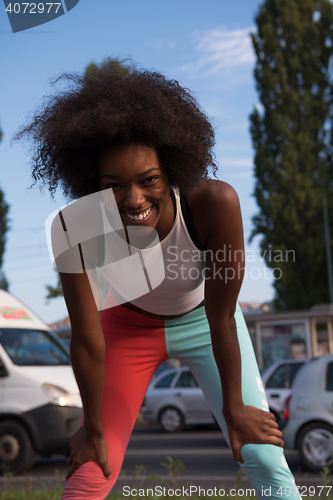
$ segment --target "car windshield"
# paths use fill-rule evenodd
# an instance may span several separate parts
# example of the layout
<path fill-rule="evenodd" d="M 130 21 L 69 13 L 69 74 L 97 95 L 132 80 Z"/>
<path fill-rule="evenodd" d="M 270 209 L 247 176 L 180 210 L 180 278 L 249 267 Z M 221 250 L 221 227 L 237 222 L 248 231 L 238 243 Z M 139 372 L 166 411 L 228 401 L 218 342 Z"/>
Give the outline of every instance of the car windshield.
<path fill-rule="evenodd" d="M 305 362 L 298 362 L 300 363 L 284 364 L 277 368 L 268 380 L 266 384 L 266 388 L 291 388 L 294 379 L 297 372 L 304 363 Z"/>
<path fill-rule="evenodd" d="M 14 364 L 21 366 L 43 366 L 66 365 L 70 365 L 70 358 L 66 348 L 61 345 L 51 333 L 42 330 L 24 329 L 14 329 L 4 328 L 0 330 L 0 343 Z"/>
<path fill-rule="evenodd" d="M 190 371 L 185 371 L 183 372 L 182 372 L 177 381 L 175 387 L 194 388 L 200 387 L 199 386 L 196 380 L 193 375 Z"/>
<path fill-rule="evenodd" d="M 176 372 L 172 372 L 174 373 L 169 374 L 161 379 L 155 386 L 157 388 L 166 388 L 170 387 L 172 381 L 174 377 Z"/>

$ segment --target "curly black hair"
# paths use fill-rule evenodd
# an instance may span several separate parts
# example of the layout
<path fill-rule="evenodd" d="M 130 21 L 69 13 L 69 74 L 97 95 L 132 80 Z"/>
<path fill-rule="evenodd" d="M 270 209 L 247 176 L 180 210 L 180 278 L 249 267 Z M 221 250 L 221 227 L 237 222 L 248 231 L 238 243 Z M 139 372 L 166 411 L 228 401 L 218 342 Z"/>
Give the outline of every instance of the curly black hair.
<path fill-rule="evenodd" d="M 167 79 L 159 73 L 136 69 L 133 63 L 125 62 L 110 58 L 100 65 L 90 64 L 83 75 L 63 75 L 57 79 L 68 83 L 67 87 L 56 95 L 47 98 L 30 123 L 20 129 L 14 139 L 25 137 L 33 140 L 33 167 L 32 174 L 35 184 L 40 181 L 42 186 L 47 185 L 52 196 L 60 184 L 65 196 L 74 199 L 99 191 L 98 174 L 98 154 L 104 148 L 114 144 L 143 143 L 155 148 L 162 167 L 166 170 L 170 184 L 185 191 L 195 186 L 201 178 L 208 178 L 208 168 L 212 167 L 215 176 L 217 167 L 213 157 L 214 135 L 213 128 L 188 89 L 182 88 L 177 81 Z"/>

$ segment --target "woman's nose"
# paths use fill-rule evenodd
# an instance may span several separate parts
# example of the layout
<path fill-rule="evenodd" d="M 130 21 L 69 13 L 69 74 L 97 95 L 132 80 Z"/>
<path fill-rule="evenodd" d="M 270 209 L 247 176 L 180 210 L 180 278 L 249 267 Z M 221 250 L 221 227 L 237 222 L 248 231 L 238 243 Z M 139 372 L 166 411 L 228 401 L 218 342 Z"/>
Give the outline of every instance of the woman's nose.
<path fill-rule="evenodd" d="M 129 188 L 126 193 L 125 203 L 126 207 L 134 209 L 139 207 L 143 205 L 145 200 L 142 190 L 139 186 L 134 186 L 130 188 Z"/>

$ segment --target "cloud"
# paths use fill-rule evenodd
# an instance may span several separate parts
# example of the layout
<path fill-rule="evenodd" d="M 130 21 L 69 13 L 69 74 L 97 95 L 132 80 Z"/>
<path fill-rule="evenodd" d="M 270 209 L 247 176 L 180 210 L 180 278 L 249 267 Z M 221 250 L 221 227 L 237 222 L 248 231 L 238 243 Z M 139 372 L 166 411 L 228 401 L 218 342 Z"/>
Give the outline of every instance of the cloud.
<path fill-rule="evenodd" d="M 158 51 L 165 49 L 173 50 L 177 47 L 175 41 L 171 41 L 166 39 L 167 38 L 160 37 L 155 40 L 149 40 L 148 42 L 148 46 Z"/>
<path fill-rule="evenodd" d="M 225 166 L 243 168 L 251 168 L 252 170 L 253 164 L 253 159 L 250 158 L 246 159 L 226 158 L 221 158 L 220 162 L 221 166 Z"/>
<path fill-rule="evenodd" d="M 181 70 L 187 72 L 192 76 L 196 77 L 201 76 L 207 77 L 222 73 L 223 75 L 230 74 L 236 70 L 244 69 L 248 72 L 249 67 L 253 66 L 255 58 L 251 40 L 250 33 L 255 31 L 255 27 L 248 27 L 243 29 L 229 30 L 223 28 L 197 32 L 194 33 L 194 37 L 196 46 L 196 50 L 200 55 L 196 62 L 183 65 Z"/>
<path fill-rule="evenodd" d="M 237 179 L 238 180 L 250 179 L 254 176 L 253 175 L 252 171 L 249 171 L 241 173 L 233 173 L 225 174 L 223 171 L 223 168 L 221 168 L 221 172 L 224 174 L 220 173 L 220 175 L 222 175 L 223 180 L 229 181 L 227 180 L 233 181 Z"/>
<path fill-rule="evenodd" d="M 249 146 L 246 144 L 228 144 L 222 143 L 215 147 L 215 152 L 218 154 L 223 153 L 227 151 L 238 151 L 249 150 Z"/>
<path fill-rule="evenodd" d="M 219 158 L 218 162 L 219 164 L 219 173 L 221 177 L 224 180 L 232 182 L 236 180 L 245 180 L 253 178 L 253 159 L 251 158 L 239 159 L 241 158 Z"/>
<path fill-rule="evenodd" d="M 221 133 L 225 132 L 229 133 L 234 132 L 238 132 L 238 133 L 242 131 L 244 132 L 249 130 L 249 122 L 248 120 L 236 121 L 230 121 L 230 120 L 223 123 L 221 124 L 219 128 L 219 132 Z"/>

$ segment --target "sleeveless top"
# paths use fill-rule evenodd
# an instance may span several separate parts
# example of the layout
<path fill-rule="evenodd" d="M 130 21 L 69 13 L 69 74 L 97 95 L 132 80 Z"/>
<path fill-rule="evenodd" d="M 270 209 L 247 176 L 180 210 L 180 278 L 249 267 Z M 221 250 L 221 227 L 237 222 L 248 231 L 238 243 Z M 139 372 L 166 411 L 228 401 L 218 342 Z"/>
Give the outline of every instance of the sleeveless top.
<path fill-rule="evenodd" d="M 141 261 L 146 268 L 145 273 L 149 285 L 149 292 L 142 295 L 132 300 L 125 300 L 112 284 L 112 279 L 106 269 L 100 268 L 110 284 L 112 294 L 119 303 L 129 302 L 150 313 L 166 316 L 183 314 L 189 312 L 200 304 L 204 298 L 205 264 L 205 253 L 198 240 L 186 196 L 180 196 L 178 188 L 171 188 L 170 193 L 174 205 L 175 215 L 175 220 L 167 236 L 159 243 L 160 249 L 154 246 L 137 250 L 143 254 Z M 145 262 L 154 261 L 157 251 L 163 255 L 165 274 L 163 281 L 156 287 L 150 286 L 154 279 L 153 275 L 149 276 L 149 265 L 145 266 Z M 105 234 L 110 230 L 110 223 L 103 203 L 101 207 L 103 223 Z M 106 244 L 104 259 L 108 262 L 108 249 Z"/>

